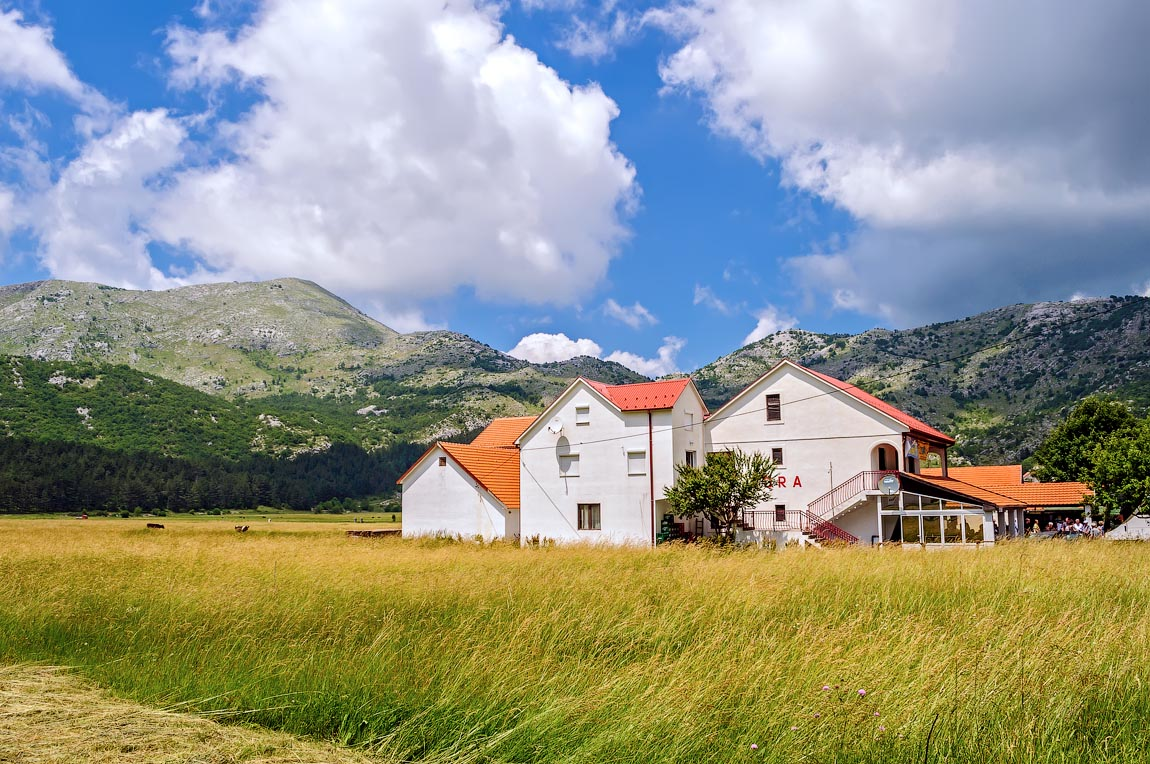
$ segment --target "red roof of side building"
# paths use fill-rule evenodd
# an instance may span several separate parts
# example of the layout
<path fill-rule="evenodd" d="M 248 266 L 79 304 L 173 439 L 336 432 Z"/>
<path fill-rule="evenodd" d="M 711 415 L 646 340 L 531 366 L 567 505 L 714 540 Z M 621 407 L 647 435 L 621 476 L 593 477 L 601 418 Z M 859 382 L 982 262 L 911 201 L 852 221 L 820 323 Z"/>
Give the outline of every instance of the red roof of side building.
<path fill-rule="evenodd" d="M 644 383 L 637 383 L 621 385 L 610 385 L 587 379 L 583 380 L 623 411 L 641 411 L 671 409 L 690 383 L 690 378 L 677 379 Z"/>
<path fill-rule="evenodd" d="M 515 448 L 515 442 L 530 425 L 536 420 L 537 416 L 524 416 L 522 417 L 508 417 L 495 419 L 481 432 L 474 439 L 470 445 L 474 446 L 492 448 Z"/>
<path fill-rule="evenodd" d="M 987 466 L 949 466 L 947 476 L 983 487 L 1014 486 L 1022 485 L 1023 470 L 1020 464 L 1013 465 Z M 941 476 L 941 468 L 924 468 L 920 471 L 925 475 Z"/>
<path fill-rule="evenodd" d="M 1087 484 L 1078 482 L 1023 483 L 1021 465 L 1005 465 L 1000 466 L 966 467 L 950 467 L 947 472 L 950 477 L 1008 497 L 1025 507 L 1072 507 L 1086 505 L 1093 493 Z M 940 476 L 941 468 L 923 469 L 923 474 L 929 476 Z"/>
<path fill-rule="evenodd" d="M 992 490 L 949 477 L 902 473 L 902 478 L 909 482 L 917 481 L 921 483 L 965 496 L 982 503 L 993 505 L 997 507 L 1024 507 L 1024 503 L 996 489 Z"/>
<path fill-rule="evenodd" d="M 509 509 L 520 509 L 520 467 L 518 450 L 503 448 L 487 448 L 451 443 L 438 444 L 470 475 Z"/>
<path fill-rule="evenodd" d="M 402 484 L 436 449 L 441 449 L 481 486 L 509 509 L 520 509 L 519 450 L 512 448 L 494 448 L 443 442 L 436 442 L 395 482 Z"/>
<path fill-rule="evenodd" d="M 955 444 L 955 439 L 915 418 L 891 405 L 851 384 L 822 373 L 794 364 L 802 369 L 862 402 L 893 418 L 909 428 L 912 435 L 948 445 Z"/>

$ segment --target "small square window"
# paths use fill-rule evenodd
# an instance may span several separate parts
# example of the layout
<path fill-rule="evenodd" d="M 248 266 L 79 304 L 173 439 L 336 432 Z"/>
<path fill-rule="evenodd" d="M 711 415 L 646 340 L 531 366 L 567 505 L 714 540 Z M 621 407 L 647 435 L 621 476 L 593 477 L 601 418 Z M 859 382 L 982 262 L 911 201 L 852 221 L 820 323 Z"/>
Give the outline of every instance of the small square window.
<path fill-rule="evenodd" d="M 786 505 L 782 504 L 775 504 L 775 522 L 786 522 Z"/>
<path fill-rule="evenodd" d="M 559 455 L 559 466 L 561 477 L 578 477 L 580 473 L 580 468 L 579 457 L 577 454 Z"/>
<path fill-rule="evenodd" d="M 643 475 L 647 474 L 646 451 L 627 451 L 627 466 L 629 475 Z"/>
<path fill-rule="evenodd" d="M 582 503 L 578 505 L 578 530 L 601 530 L 601 505 L 597 503 Z"/>
<path fill-rule="evenodd" d="M 687 466 L 692 467 L 697 467 L 697 460 L 696 451 L 686 451 L 685 456 L 685 462 Z"/>
<path fill-rule="evenodd" d="M 578 406 L 575 410 L 575 425 L 588 425 L 590 417 L 590 406 Z"/>
<path fill-rule="evenodd" d="M 438 466 L 443 467 L 447 465 L 447 457 L 445 456 L 440 456 L 438 459 Z"/>
<path fill-rule="evenodd" d="M 774 463 L 776 467 L 783 465 L 783 449 L 778 447 L 771 449 L 771 459 Z"/>
<path fill-rule="evenodd" d="M 779 394 L 768 394 L 766 397 L 765 407 L 766 413 L 766 421 L 771 422 L 782 421 L 781 412 L 781 400 Z"/>

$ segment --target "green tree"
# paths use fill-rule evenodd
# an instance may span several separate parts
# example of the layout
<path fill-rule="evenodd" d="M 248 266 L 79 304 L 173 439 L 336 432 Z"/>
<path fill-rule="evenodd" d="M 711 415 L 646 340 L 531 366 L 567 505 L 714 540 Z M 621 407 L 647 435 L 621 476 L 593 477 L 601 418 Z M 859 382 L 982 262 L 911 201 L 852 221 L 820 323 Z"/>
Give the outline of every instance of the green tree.
<path fill-rule="evenodd" d="M 729 452 L 718 452 L 708 455 L 702 468 L 684 464 L 676 465 L 676 484 L 665 489 L 665 496 L 678 515 L 689 516 L 701 514 L 726 538 L 733 536 L 735 524 L 741 519 L 743 511 L 771 498 L 775 468 L 774 463 L 760 453 L 747 453 L 737 449 Z"/>
<path fill-rule="evenodd" d="M 1101 396 L 1091 396 L 1082 400 L 1061 424 L 1054 428 L 1034 455 L 1039 466 L 1035 470 L 1036 477 L 1044 481 L 1075 481 L 1088 482 L 1094 469 L 1094 460 L 1098 447 L 1116 433 L 1131 429 L 1137 425 L 1138 420 L 1124 402 Z"/>
<path fill-rule="evenodd" d="M 1089 482 L 1095 493 L 1095 501 L 1105 520 L 1116 513 L 1128 518 L 1132 514 L 1150 512 L 1150 419 L 1145 419 L 1135 428 L 1124 430 L 1111 436 L 1098 447 L 1094 455 L 1094 467 Z"/>

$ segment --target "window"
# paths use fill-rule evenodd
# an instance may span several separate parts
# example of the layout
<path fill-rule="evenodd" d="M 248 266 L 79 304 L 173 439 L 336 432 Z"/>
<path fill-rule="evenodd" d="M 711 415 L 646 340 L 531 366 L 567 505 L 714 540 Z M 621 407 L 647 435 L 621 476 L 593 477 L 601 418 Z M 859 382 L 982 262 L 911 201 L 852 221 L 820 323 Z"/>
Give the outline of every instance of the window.
<path fill-rule="evenodd" d="M 440 456 L 438 459 L 438 466 L 443 467 L 447 465 L 447 457 L 445 456 Z"/>
<path fill-rule="evenodd" d="M 782 522 L 786 522 L 786 504 L 775 504 L 775 522 L 778 523 Z"/>
<path fill-rule="evenodd" d="M 686 451 L 685 456 L 685 462 L 687 466 L 692 467 L 697 467 L 697 459 L 695 451 Z"/>
<path fill-rule="evenodd" d="M 902 537 L 904 543 L 920 543 L 922 536 L 920 528 L 920 517 L 912 515 L 907 515 L 902 517 Z"/>
<path fill-rule="evenodd" d="M 984 541 L 984 525 L 982 516 L 972 515 L 965 515 L 965 539 L 966 543 L 974 543 Z"/>
<path fill-rule="evenodd" d="M 781 402 L 779 394 L 768 394 L 766 397 L 766 421 L 771 422 L 782 421 L 781 412 Z"/>
<path fill-rule="evenodd" d="M 771 459 L 776 466 L 782 466 L 783 462 L 783 448 L 771 448 Z"/>
<path fill-rule="evenodd" d="M 933 543 L 937 544 L 942 542 L 941 525 L 941 516 L 933 515 L 935 516 L 923 516 L 923 541 L 926 543 Z"/>
<path fill-rule="evenodd" d="M 692 431 L 693 429 L 695 416 L 694 412 L 686 412 L 685 417 L 686 415 L 685 431 Z"/>
<path fill-rule="evenodd" d="M 601 530 L 601 505 L 597 503 L 593 504 L 587 503 L 582 503 L 578 505 L 578 530 Z"/>
<path fill-rule="evenodd" d="M 646 456 L 646 451 L 627 451 L 627 467 L 629 475 L 645 475 L 647 471 Z"/>
<path fill-rule="evenodd" d="M 590 410 L 590 406 L 578 406 L 575 410 L 575 423 L 577 426 L 582 425 L 589 425 Z"/>
<path fill-rule="evenodd" d="M 579 468 L 579 454 L 568 454 L 566 455 L 560 455 L 558 459 L 561 477 L 578 477 L 580 473 Z"/>

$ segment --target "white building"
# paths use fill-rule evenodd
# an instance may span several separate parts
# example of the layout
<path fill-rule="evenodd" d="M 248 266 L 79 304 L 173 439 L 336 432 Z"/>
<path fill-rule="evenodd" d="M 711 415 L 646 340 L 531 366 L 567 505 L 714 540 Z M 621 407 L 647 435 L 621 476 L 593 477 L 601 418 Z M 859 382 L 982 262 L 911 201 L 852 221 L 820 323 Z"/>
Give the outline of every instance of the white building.
<path fill-rule="evenodd" d="M 1022 535 L 1026 511 L 1086 504 L 1089 490 L 1081 484 L 1022 484 L 1020 466 L 947 470 L 947 456 L 954 439 L 856 387 L 789 361 L 782 361 L 711 415 L 690 379 L 613 386 L 579 378 L 539 416 L 496 421 L 469 446 L 437 443 L 403 476 L 404 535 L 443 533 L 496 538 L 650 545 L 667 529 L 688 536 L 711 532 L 698 518 L 673 518 L 663 491 L 674 483 L 678 464 L 703 464 L 708 453 L 738 449 L 763 454 L 777 464 L 772 499 L 744 513 L 738 535 L 745 540 L 788 542 L 899 543 L 924 547 L 989 544 L 1001 535 Z"/>
<path fill-rule="evenodd" d="M 513 442 L 536 417 L 497 418 L 469 445 L 440 442 L 428 449 L 398 481 L 402 488 L 402 533 L 404 537 L 444 535 L 471 538 L 517 540 L 520 534 L 519 453 Z"/>
<path fill-rule="evenodd" d="M 520 487 L 522 507 L 526 507 L 520 527 L 523 540 L 543 539 L 653 545 L 663 513 L 670 512 L 662 491 L 675 480 L 675 464 L 700 464 L 705 446 L 704 419 L 708 411 L 691 379 L 612 386 L 580 378 L 571 384 L 518 439 L 521 461 Z"/>
<path fill-rule="evenodd" d="M 770 501 L 745 514 L 744 536 L 773 539 L 777 542 L 806 539 L 871 544 L 888 541 L 922 544 L 980 543 L 994 540 L 991 494 L 946 476 L 945 467 L 938 478 L 921 476 L 921 467 L 934 453 L 943 466 L 954 439 L 850 384 L 783 360 L 710 416 L 706 424 L 708 450 L 758 451 L 776 462 L 777 482 Z M 880 484 L 888 474 L 886 492 Z"/>

